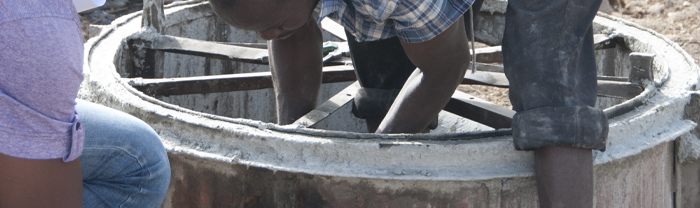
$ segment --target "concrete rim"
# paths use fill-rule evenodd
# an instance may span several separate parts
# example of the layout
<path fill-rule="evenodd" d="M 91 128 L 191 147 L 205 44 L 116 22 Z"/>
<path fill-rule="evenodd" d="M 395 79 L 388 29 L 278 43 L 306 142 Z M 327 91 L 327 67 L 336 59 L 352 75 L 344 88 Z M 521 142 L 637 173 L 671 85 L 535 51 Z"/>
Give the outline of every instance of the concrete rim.
<path fill-rule="evenodd" d="M 497 134 L 486 137 L 481 133 L 429 135 L 436 138 L 481 138 L 456 141 L 434 141 L 423 135 L 410 135 L 406 134 L 382 135 L 309 129 L 290 126 L 283 126 L 246 119 L 235 119 L 197 112 L 166 103 L 144 95 L 121 80 L 112 59 L 125 34 L 120 31 L 139 23 L 141 13 L 137 12 L 118 19 L 103 29 L 100 35 L 89 40 L 85 45 L 85 80 L 81 87 L 80 97 L 127 112 L 149 123 L 159 134 L 169 152 L 175 154 L 187 154 L 235 164 L 254 166 L 274 170 L 333 176 L 368 178 L 423 180 L 481 180 L 506 177 L 527 177 L 533 174 L 531 152 L 515 151 L 507 130 L 488 132 Z M 643 105 L 632 111 L 610 120 L 610 131 L 607 152 L 594 152 L 595 164 L 602 164 L 630 156 L 661 143 L 673 140 L 697 125 L 682 118 L 682 112 L 689 99 L 689 93 L 697 87 L 699 70 L 691 57 L 676 44 L 655 32 L 632 23 L 606 15 L 600 14 L 594 21 L 594 27 L 606 34 L 625 38 L 628 47 L 637 52 L 652 52 L 658 55 L 654 62 L 657 79 L 652 83 L 647 83 L 649 97 Z M 166 26 L 178 21 L 203 17 L 212 14 L 198 13 L 187 13 L 187 9 L 208 4 L 201 1 L 177 2 L 166 7 Z"/>

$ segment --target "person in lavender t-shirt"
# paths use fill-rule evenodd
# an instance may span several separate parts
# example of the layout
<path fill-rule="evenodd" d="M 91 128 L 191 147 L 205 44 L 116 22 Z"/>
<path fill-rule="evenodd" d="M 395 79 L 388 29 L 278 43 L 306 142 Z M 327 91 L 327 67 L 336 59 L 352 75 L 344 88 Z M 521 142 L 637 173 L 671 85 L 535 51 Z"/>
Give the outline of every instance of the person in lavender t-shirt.
<path fill-rule="evenodd" d="M 0 0 L 0 207 L 81 207 L 136 207 L 158 207 L 163 201 L 170 177 L 169 163 L 164 148 L 157 135 L 147 124 L 127 114 L 82 100 L 75 100 L 82 78 L 83 46 L 79 20 L 71 0 L 40 1 L 36 0 Z"/>

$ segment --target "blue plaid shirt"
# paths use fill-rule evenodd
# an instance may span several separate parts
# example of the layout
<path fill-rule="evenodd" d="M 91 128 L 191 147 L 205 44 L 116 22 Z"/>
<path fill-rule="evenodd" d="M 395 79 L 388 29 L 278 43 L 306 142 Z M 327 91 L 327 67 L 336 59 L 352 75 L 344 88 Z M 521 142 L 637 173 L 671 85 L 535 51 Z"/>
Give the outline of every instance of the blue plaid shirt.
<path fill-rule="evenodd" d="M 328 17 L 342 24 L 349 32 L 353 34 L 358 42 L 382 40 L 396 36 L 406 42 L 423 42 L 433 38 L 451 26 L 470 7 L 474 0 L 344 0 L 320 0 L 315 10 L 319 16 L 317 20 L 319 24 L 323 18 Z"/>

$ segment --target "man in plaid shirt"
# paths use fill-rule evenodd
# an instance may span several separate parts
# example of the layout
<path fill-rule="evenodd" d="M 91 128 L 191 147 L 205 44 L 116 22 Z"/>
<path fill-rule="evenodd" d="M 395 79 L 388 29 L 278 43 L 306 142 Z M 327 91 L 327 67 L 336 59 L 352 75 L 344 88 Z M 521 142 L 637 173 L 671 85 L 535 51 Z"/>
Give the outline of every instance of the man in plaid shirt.
<path fill-rule="evenodd" d="M 446 0 L 382 1 L 302 0 L 265 0 L 261 1 L 240 0 L 236 1 L 212 1 L 212 5 L 217 14 L 227 22 L 237 28 L 257 31 L 263 39 L 269 40 L 270 64 L 275 85 L 279 124 L 290 124 L 315 108 L 322 75 L 321 48 L 322 40 L 321 33 L 317 23 L 326 16 L 340 20 L 349 32 L 353 34 L 358 41 L 373 41 L 398 36 L 405 53 L 418 68 L 410 77 L 375 133 L 415 133 L 423 131 L 444 107 L 463 78 L 468 67 L 470 58 L 462 15 L 469 7 L 474 0 Z M 319 15 L 318 19 L 311 16 L 315 9 Z"/>
<path fill-rule="evenodd" d="M 264 39 L 269 40 L 270 64 L 276 91 L 278 124 L 290 124 L 315 108 L 322 75 L 322 38 L 318 24 L 325 16 L 341 22 L 347 33 L 355 67 L 363 90 L 376 89 L 373 93 L 397 97 L 388 107 L 378 114 L 354 113 L 366 116 L 369 129 L 377 133 L 414 133 L 423 132 L 446 104 L 464 76 L 470 59 L 463 15 L 475 0 L 211 0 L 212 7 L 219 17 L 235 27 L 255 31 Z M 535 150 L 535 168 L 540 205 L 544 207 L 592 207 L 592 162 L 591 149 L 604 149 L 607 135 L 607 120 L 601 110 L 592 108 L 595 103 L 595 68 L 592 50 L 592 20 L 600 4 L 601 0 L 513 0 L 508 7 L 503 49 L 505 71 L 511 83 L 510 97 L 517 112 L 513 125 L 515 147 L 520 150 Z M 373 73 L 389 67 L 388 73 Z M 355 104 L 364 97 L 360 96 L 355 98 Z M 396 95 L 386 91 L 396 89 Z"/>

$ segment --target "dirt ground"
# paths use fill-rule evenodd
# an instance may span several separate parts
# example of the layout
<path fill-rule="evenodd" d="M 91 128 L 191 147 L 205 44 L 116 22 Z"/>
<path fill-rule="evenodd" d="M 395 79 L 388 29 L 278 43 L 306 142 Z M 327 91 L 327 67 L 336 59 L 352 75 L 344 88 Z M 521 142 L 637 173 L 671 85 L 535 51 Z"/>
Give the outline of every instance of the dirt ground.
<path fill-rule="evenodd" d="M 607 12 L 613 16 L 620 17 L 663 34 L 678 44 L 692 56 L 695 60 L 697 65 L 700 61 L 700 0 L 610 0 L 611 11 Z"/>
<path fill-rule="evenodd" d="M 600 10 L 613 16 L 620 17 L 656 31 L 668 37 L 677 43 L 682 47 L 698 62 L 700 62 L 700 0 L 604 0 Z M 102 8 L 86 12 L 80 15 L 85 29 L 90 24 L 108 24 L 113 20 L 122 15 L 136 11 L 142 8 L 142 0 L 108 0 L 106 5 Z M 172 2 L 178 0 L 166 0 L 166 3 Z"/>
<path fill-rule="evenodd" d="M 651 29 L 660 33 L 677 43 L 695 59 L 696 64 L 700 64 L 700 0 L 604 0 L 600 10 L 613 16 L 622 18 Z M 489 101 L 509 108 L 512 107 L 508 98 L 508 90 L 492 87 L 469 85 L 462 85 L 457 89 Z"/>
<path fill-rule="evenodd" d="M 692 56 L 697 64 L 700 64 L 700 0 L 604 0 L 600 10 L 613 16 L 625 19 L 658 32 L 666 36 L 678 44 Z M 81 14 L 81 19 L 83 26 L 83 34 L 87 39 L 87 26 L 91 24 L 100 24 L 104 25 L 109 24 L 118 17 L 141 9 L 143 0 L 107 0 L 107 4 L 101 8 L 85 12 Z M 491 87 L 472 85 L 461 85 L 458 89 L 491 102 L 510 108 L 511 106 L 508 97 L 508 90 Z M 165 0 L 169 3 L 177 0 Z"/>

